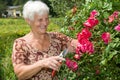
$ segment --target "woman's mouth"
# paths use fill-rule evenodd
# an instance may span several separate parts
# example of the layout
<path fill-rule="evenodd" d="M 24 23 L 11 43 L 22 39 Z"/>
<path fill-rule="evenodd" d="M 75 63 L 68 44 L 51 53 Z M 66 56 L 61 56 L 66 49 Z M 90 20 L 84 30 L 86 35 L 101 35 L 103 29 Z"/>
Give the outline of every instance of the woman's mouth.
<path fill-rule="evenodd" d="M 42 29 L 46 29 L 46 27 L 44 26 L 39 27 Z"/>

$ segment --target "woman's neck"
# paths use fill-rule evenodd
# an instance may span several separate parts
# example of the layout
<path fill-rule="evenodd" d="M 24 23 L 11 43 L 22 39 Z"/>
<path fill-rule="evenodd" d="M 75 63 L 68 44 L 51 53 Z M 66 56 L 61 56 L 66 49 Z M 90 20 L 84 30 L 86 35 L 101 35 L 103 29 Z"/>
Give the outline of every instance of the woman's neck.
<path fill-rule="evenodd" d="M 30 34 L 33 39 L 40 40 L 45 40 L 45 39 L 47 35 L 47 33 L 41 34 L 37 34 L 39 33 L 33 32 L 31 30 Z"/>

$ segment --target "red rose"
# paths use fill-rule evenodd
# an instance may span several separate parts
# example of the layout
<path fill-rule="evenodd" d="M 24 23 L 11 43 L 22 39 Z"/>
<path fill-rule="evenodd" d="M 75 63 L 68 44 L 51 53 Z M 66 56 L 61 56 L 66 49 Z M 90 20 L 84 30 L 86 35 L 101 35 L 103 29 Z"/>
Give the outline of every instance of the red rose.
<path fill-rule="evenodd" d="M 114 29 L 119 32 L 120 32 L 120 24 L 117 25 L 117 27 L 116 25 Z"/>
<path fill-rule="evenodd" d="M 96 19 L 92 17 L 89 17 L 87 21 L 84 23 L 83 24 L 85 27 L 91 29 L 99 23 L 100 22 Z"/>
<path fill-rule="evenodd" d="M 116 18 L 118 18 L 119 11 L 114 11 L 112 15 Z"/>
<path fill-rule="evenodd" d="M 79 43 L 78 42 L 77 47 L 79 49 L 76 49 L 81 51 L 79 52 L 85 53 L 86 52 L 90 53 L 90 54 L 94 52 L 94 47 L 92 43 L 87 39 L 83 39 L 85 38 L 81 39 Z"/>
<path fill-rule="evenodd" d="M 111 39 L 110 38 L 110 33 L 108 32 L 104 32 L 101 36 L 101 37 L 105 44 L 108 44 L 109 43 Z"/>
<path fill-rule="evenodd" d="M 112 14 L 110 17 L 109 15 L 109 19 L 108 22 L 111 23 L 114 21 L 114 16 Z"/>
<path fill-rule="evenodd" d="M 77 62 L 71 60 L 67 58 L 66 61 L 66 63 L 67 67 L 73 71 L 76 71 L 78 69 L 78 65 Z"/>
<path fill-rule="evenodd" d="M 90 38 L 92 34 L 87 28 L 83 28 L 81 32 L 82 36 L 83 34 L 85 38 Z"/>
<path fill-rule="evenodd" d="M 94 10 L 90 13 L 90 17 L 94 17 L 99 14 L 98 13 L 96 10 Z"/>

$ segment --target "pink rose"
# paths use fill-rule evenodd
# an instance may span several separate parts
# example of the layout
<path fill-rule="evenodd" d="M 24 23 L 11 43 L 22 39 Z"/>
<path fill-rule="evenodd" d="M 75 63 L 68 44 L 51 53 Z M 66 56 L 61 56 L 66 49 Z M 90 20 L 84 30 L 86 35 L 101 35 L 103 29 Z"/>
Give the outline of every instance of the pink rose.
<path fill-rule="evenodd" d="M 87 28 L 83 28 L 85 29 L 82 29 L 81 34 L 84 35 L 85 38 L 90 38 L 92 34 Z"/>
<path fill-rule="evenodd" d="M 110 38 L 110 33 L 108 32 L 104 32 L 101 36 L 101 37 L 105 44 L 108 44 L 109 43 L 111 39 Z"/>
<path fill-rule="evenodd" d="M 67 67 L 73 71 L 76 71 L 78 69 L 78 65 L 77 62 L 71 60 L 67 58 L 66 61 L 66 63 Z"/>
<path fill-rule="evenodd" d="M 83 28 L 85 29 L 82 29 L 81 33 L 78 33 L 77 36 L 78 41 L 80 42 L 81 39 L 88 39 L 88 41 L 92 34 L 87 28 Z"/>
<path fill-rule="evenodd" d="M 119 11 L 114 11 L 112 15 L 116 18 L 118 18 Z"/>
<path fill-rule="evenodd" d="M 78 50 L 81 50 L 79 51 L 83 53 L 88 52 L 90 54 L 94 52 L 94 47 L 92 43 L 87 39 L 81 39 L 77 46 Z"/>
<path fill-rule="evenodd" d="M 83 24 L 85 27 L 91 29 L 99 23 L 100 22 L 96 19 L 92 17 L 89 17 L 87 21 L 84 23 Z"/>
<path fill-rule="evenodd" d="M 81 54 L 80 49 L 78 46 L 76 49 L 76 54 Z M 79 43 L 78 42 L 78 44 L 79 44 Z"/>
<path fill-rule="evenodd" d="M 96 10 L 94 10 L 90 13 L 90 17 L 94 17 L 99 14 L 98 13 Z"/>
<path fill-rule="evenodd" d="M 81 33 L 78 33 L 77 38 L 79 43 L 81 40 L 82 39 L 88 39 L 86 36 Z"/>
<path fill-rule="evenodd" d="M 89 52 L 89 54 L 95 53 L 94 52 L 94 46 L 90 41 L 87 47 L 87 52 Z"/>
<path fill-rule="evenodd" d="M 109 15 L 109 19 L 108 22 L 111 23 L 114 21 L 114 16 L 112 14 L 110 17 Z"/>
<path fill-rule="evenodd" d="M 81 56 L 80 54 L 75 54 L 74 57 L 74 59 L 79 60 Z"/>
<path fill-rule="evenodd" d="M 109 23 L 113 22 L 115 18 L 119 18 L 118 17 L 119 12 L 118 11 L 114 11 L 112 15 L 109 16 L 109 20 L 108 21 Z"/>
<path fill-rule="evenodd" d="M 114 29 L 119 32 L 120 32 L 120 24 L 117 25 L 117 27 L 116 25 Z"/>

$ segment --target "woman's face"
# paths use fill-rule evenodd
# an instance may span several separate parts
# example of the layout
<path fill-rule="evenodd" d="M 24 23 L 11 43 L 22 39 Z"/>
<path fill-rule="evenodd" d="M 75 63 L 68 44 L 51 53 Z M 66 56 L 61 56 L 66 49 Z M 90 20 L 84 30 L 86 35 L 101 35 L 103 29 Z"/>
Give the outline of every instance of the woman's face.
<path fill-rule="evenodd" d="M 30 23 L 31 27 L 32 31 L 35 32 L 40 33 L 41 34 L 46 33 L 48 24 L 49 24 L 49 19 L 48 14 L 45 14 L 41 15 L 35 14 L 34 19 L 33 21 L 30 21 L 29 25 Z"/>

